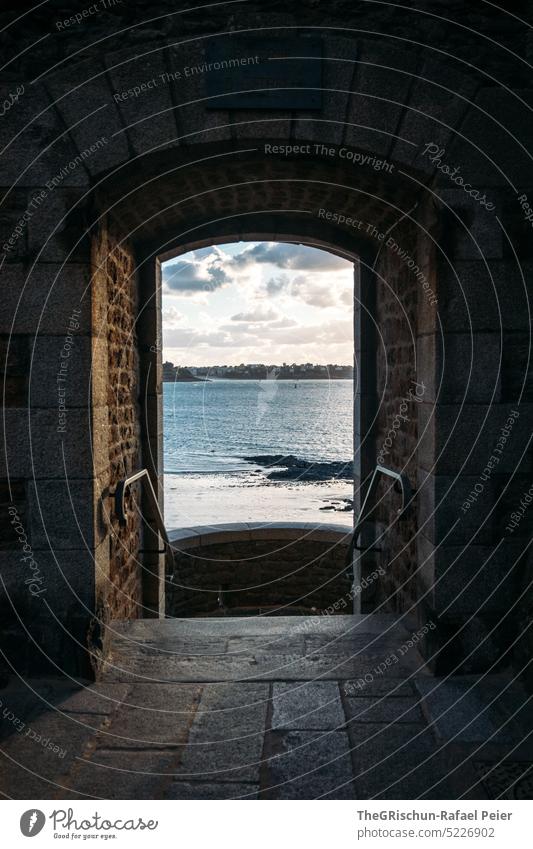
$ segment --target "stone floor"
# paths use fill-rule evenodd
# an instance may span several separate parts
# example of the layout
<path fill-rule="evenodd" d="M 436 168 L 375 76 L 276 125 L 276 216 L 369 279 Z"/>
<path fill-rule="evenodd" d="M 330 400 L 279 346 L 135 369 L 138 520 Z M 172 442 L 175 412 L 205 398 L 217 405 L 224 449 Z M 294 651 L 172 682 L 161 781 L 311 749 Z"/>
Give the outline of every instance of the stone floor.
<path fill-rule="evenodd" d="M 111 653 L 99 683 L 58 680 L 14 680 L 0 692 L 1 741 L 0 792 L 7 798 L 57 799 L 104 798 L 212 799 L 533 798 L 532 704 L 518 684 L 505 675 L 440 679 L 430 676 L 415 648 L 407 645 L 412 630 L 391 616 L 357 616 L 141 621 L 112 624 Z"/>

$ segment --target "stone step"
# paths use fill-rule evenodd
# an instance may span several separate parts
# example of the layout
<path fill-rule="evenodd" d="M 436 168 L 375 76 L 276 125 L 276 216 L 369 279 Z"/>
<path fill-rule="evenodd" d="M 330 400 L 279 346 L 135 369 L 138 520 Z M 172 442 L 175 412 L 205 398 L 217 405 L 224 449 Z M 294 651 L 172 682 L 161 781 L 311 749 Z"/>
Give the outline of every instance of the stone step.
<path fill-rule="evenodd" d="M 109 652 L 102 674 L 103 681 L 151 683 L 156 682 L 244 682 L 280 680 L 288 681 L 372 679 L 384 676 L 407 677 L 415 673 L 426 674 L 425 663 L 416 648 L 407 644 L 412 631 L 397 617 L 386 615 L 345 616 L 228 618 L 200 620 L 195 619 L 147 620 L 111 623 L 109 627 Z"/>
<path fill-rule="evenodd" d="M 415 623 L 410 619 L 389 614 L 351 614 L 353 615 L 309 616 L 272 616 L 201 618 L 186 618 L 115 620 L 108 625 L 109 632 L 141 639 L 146 635 L 156 634 L 191 636 L 235 636 L 244 635 L 248 636 L 272 634 L 312 633 L 345 634 L 356 629 L 359 633 L 384 634 L 390 630 L 410 632 L 415 631 Z"/>

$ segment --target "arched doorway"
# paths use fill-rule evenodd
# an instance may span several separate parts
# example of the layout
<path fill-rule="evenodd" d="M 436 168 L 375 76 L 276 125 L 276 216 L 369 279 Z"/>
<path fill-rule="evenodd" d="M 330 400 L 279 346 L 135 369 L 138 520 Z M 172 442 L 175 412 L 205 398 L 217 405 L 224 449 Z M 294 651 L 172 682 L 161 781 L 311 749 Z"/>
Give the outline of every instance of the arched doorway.
<path fill-rule="evenodd" d="M 416 479 L 417 408 L 421 400 L 411 393 L 417 382 L 418 303 L 425 295 L 423 284 L 428 276 L 415 259 L 422 255 L 428 263 L 434 251 L 432 229 L 423 217 L 429 215 L 406 179 L 371 169 L 369 173 L 346 165 L 346 157 L 278 157 L 253 150 L 252 155 L 216 148 L 206 146 L 197 160 L 169 166 L 168 158 L 159 154 L 120 170 L 120 175 L 110 175 L 100 196 L 104 223 L 98 237 L 105 248 L 130 254 L 128 272 L 115 278 L 109 294 L 127 287 L 133 303 L 137 297 L 138 313 L 131 317 L 131 343 L 139 362 L 139 449 L 136 462 L 146 457 L 155 486 L 162 498 L 161 334 L 161 262 L 199 248 L 231 241 L 265 240 L 320 247 L 354 262 L 354 323 L 356 379 L 354 418 L 355 489 L 359 499 L 380 451 L 388 450 L 390 465 Z M 379 593 L 399 610 L 415 610 L 417 576 L 415 544 L 417 511 L 412 509 L 410 523 L 391 523 L 390 505 L 384 505 L 375 528 L 366 531 L 367 546 L 387 528 L 390 548 L 382 552 L 389 571 Z M 162 615 L 162 557 L 149 553 L 158 547 L 143 545 L 143 568 L 150 577 L 131 607 Z M 400 439 L 387 449 L 381 445 L 387 434 L 387 421 L 395 415 L 396 398 L 406 396 L 410 412 Z M 125 555 L 119 530 L 117 556 L 119 564 Z"/>

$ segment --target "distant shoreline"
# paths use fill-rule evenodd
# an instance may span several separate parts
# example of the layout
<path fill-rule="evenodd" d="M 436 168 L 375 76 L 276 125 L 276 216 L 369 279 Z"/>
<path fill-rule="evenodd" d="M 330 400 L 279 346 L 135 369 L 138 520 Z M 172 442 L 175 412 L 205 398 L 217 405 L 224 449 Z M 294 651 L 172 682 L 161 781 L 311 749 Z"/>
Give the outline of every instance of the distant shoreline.
<path fill-rule="evenodd" d="M 201 377 L 190 377 L 187 376 L 183 377 L 174 377 L 169 379 L 163 378 L 162 383 L 172 383 L 183 382 L 187 383 L 196 382 L 213 382 L 213 379 Z"/>
<path fill-rule="evenodd" d="M 169 379 L 163 378 L 163 383 L 191 382 L 195 382 L 250 381 L 260 382 L 265 381 L 272 382 L 267 377 L 247 376 L 240 375 L 235 377 L 225 376 L 227 377 L 220 377 L 216 376 L 211 378 L 197 377 L 192 378 L 188 377 L 184 378 L 180 377 Z M 353 377 L 337 376 L 328 374 L 323 376 L 316 375 L 311 377 L 289 376 L 280 376 L 274 379 L 277 382 L 283 381 L 290 382 L 323 381 L 337 380 L 335 381 L 353 381 Z"/>

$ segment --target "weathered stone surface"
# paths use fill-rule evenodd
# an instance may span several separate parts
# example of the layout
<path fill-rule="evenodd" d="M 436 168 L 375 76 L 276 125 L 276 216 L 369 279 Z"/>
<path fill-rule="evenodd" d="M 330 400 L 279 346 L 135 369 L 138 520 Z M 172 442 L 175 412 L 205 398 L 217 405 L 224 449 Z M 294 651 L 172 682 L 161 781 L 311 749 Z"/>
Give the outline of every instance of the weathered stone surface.
<path fill-rule="evenodd" d="M 112 98 L 122 114 L 127 133 L 137 154 L 159 148 L 175 141 L 177 132 L 171 95 L 166 79 L 165 51 L 152 52 L 148 55 L 139 56 L 135 50 L 126 48 L 107 55 L 106 60 L 113 89 Z M 146 87 L 136 96 L 128 93 L 132 87 L 132 80 L 136 80 L 134 85 Z"/>
<path fill-rule="evenodd" d="M 165 793 L 165 799 L 186 800 L 205 800 L 258 799 L 259 785 L 232 782 L 224 783 L 183 782 L 178 781 L 174 781 L 169 786 Z"/>
<path fill-rule="evenodd" d="M 21 716 L 12 721 L 14 732 L 2 745 L 3 768 L 0 772 L 0 790 L 7 798 L 49 798 L 54 795 L 62 795 L 63 788 L 67 787 L 67 775 L 90 742 L 94 740 L 97 729 L 105 717 L 101 716 L 95 724 L 94 716 L 81 714 L 74 716 L 63 715 L 56 712 L 47 712 L 26 722 Z"/>
<path fill-rule="evenodd" d="M 501 742 L 522 741 L 523 735 L 513 721 L 498 706 L 500 691 L 488 680 L 484 686 L 475 680 L 457 678 L 445 680 L 434 679 L 429 683 L 417 681 L 416 686 L 425 702 L 430 720 L 439 739 L 468 743 Z M 502 689 L 506 686 L 501 682 Z"/>
<path fill-rule="evenodd" d="M 417 354 L 420 365 L 418 378 L 429 386 L 424 401 L 446 403 L 498 403 L 501 399 L 501 362 L 502 348 L 501 341 L 497 334 L 485 333 L 447 333 L 421 336 L 417 341 Z"/>
<path fill-rule="evenodd" d="M 192 730 L 196 734 L 201 734 L 218 741 L 236 739 L 242 734 L 262 734 L 265 726 L 269 696 L 269 684 L 206 684 L 202 690 L 202 696 L 195 716 Z"/>
<path fill-rule="evenodd" d="M 529 107 L 519 101 L 524 100 L 530 107 L 531 101 L 531 89 L 513 92 L 505 91 L 498 86 L 487 85 L 480 89 L 475 102 L 477 107 L 468 111 L 461 133 L 461 137 L 457 137 L 450 153 L 465 164 L 464 171 L 468 173 L 468 178 L 471 182 L 486 185 L 507 185 L 517 183 L 522 185 L 524 172 L 529 170 L 528 154 L 532 141 L 532 135 L 528 122 L 523 120 L 524 111 Z"/>
<path fill-rule="evenodd" d="M 420 552 L 424 560 L 424 571 L 422 577 L 426 576 L 429 583 L 435 580 L 433 592 L 433 601 L 440 610 L 449 617 L 457 617 L 480 610 L 485 614 L 491 612 L 502 612 L 507 609 L 514 592 L 516 591 L 517 567 L 523 548 L 518 540 L 514 542 L 507 541 L 501 546 L 478 545 L 474 539 L 471 544 L 442 546 L 434 550 L 431 543 L 421 535 L 418 543 Z M 476 646 L 472 645 L 470 649 L 474 650 Z"/>
<path fill-rule="evenodd" d="M 94 480 L 80 481 L 79 480 L 37 481 L 29 485 L 28 502 L 31 518 L 30 529 L 33 549 L 49 549 L 50 545 L 56 550 L 63 549 L 81 549 L 84 545 L 91 546 L 93 539 L 97 545 L 104 539 L 105 527 L 98 514 L 97 505 L 92 503 L 95 484 Z"/>
<path fill-rule="evenodd" d="M 166 685 L 135 686 L 130 689 L 124 703 L 114 717 L 113 721 L 99 736 L 99 747 L 108 749 L 115 748 L 125 749 L 180 746 L 185 742 L 197 708 L 200 697 L 199 687 L 184 684 L 178 688 Z"/>
<path fill-rule="evenodd" d="M 213 739 L 210 733 L 201 729 L 191 731 L 188 742 L 183 752 L 176 774 L 186 779 L 218 782 L 225 781 L 258 783 L 260 774 L 264 732 L 250 732 L 229 740 Z"/>
<path fill-rule="evenodd" d="M 302 112 L 295 113 L 293 127 L 294 138 L 310 139 L 319 144 L 323 142 L 325 134 L 332 143 L 342 144 L 346 127 L 344 118 L 347 112 L 354 69 L 355 52 L 351 40 L 344 38 L 332 37 L 323 42 L 322 78 L 323 94 L 323 106 L 319 114 L 311 113 L 307 116 Z M 262 133 L 273 138 L 283 136 L 286 127 L 275 126 L 266 131 L 262 128 Z M 285 115 L 286 122 L 292 117 L 289 113 Z"/>
<path fill-rule="evenodd" d="M 469 543 L 475 538 L 479 544 L 489 544 L 496 540 L 495 513 L 491 513 L 495 503 L 496 480 L 489 478 L 481 483 L 479 475 L 432 475 L 421 469 L 418 476 L 417 499 L 419 507 L 420 534 L 426 537 L 431 543 L 437 543 L 453 526 L 453 539 L 455 543 Z M 466 502 L 470 496 L 471 502 Z M 462 507 L 468 503 L 469 507 Z"/>
<path fill-rule="evenodd" d="M 425 56 L 423 67 L 416 75 L 415 81 L 409 92 L 407 108 L 403 110 L 400 132 L 402 137 L 416 143 L 417 147 L 405 159 L 415 167 L 424 170 L 431 167 L 421 154 L 426 144 L 430 142 L 444 147 L 454 136 L 455 127 L 461 120 L 467 110 L 465 99 L 470 97 L 476 88 L 476 82 L 470 77 L 462 73 L 451 63 L 444 63 L 441 56 Z"/>
<path fill-rule="evenodd" d="M 101 471 L 103 461 L 99 452 L 106 435 L 103 430 L 103 414 L 101 409 L 94 409 L 92 435 L 89 425 L 90 416 L 88 409 L 74 408 L 67 411 L 65 432 L 58 432 L 58 427 L 63 427 L 58 418 L 58 410 L 48 410 L 22 411 L 10 409 L 6 411 L 6 430 L 8 442 L 7 459 L 4 451 L 0 465 L 2 476 L 6 477 L 6 458 L 9 462 L 9 474 L 17 477 L 38 478 L 63 478 L 66 472 L 70 477 L 94 477 L 94 463 L 97 463 L 96 471 Z M 30 434 L 32 447 L 30 451 Z"/>
<path fill-rule="evenodd" d="M 419 462 L 422 468 L 440 474 L 454 474 L 473 475 L 482 473 L 506 426 L 508 427 L 509 417 L 516 408 L 514 404 L 454 404 L 440 405 L 437 418 L 433 404 L 423 404 L 419 405 L 418 416 L 421 434 L 418 445 L 419 453 Z M 526 419 L 532 410 L 528 403 L 521 405 L 520 415 L 512 426 L 512 437 L 507 439 L 498 466 L 498 474 L 510 474 L 522 460 L 524 453 L 529 454 L 527 443 L 530 433 Z"/>
<path fill-rule="evenodd" d="M 356 797 L 352 782 L 352 771 L 349 742 L 346 732 L 338 731 L 322 733 L 303 731 L 291 731 L 285 734 L 273 735 L 273 752 L 267 762 L 268 777 L 267 784 L 267 794 L 269 798 L 280 799 L 317 799 L 321 798 L 352 799 Z"/>
<path fill-rule="evenodd" d="M 505 261 L 489 260 L 470 261 L 460 258 L 437 263 L 436 291 L 438 307 L 436 312 L 426 300 L 421 301 L 419 307 L 419 323 L 425 332 L 439 333 L 449 331 L 470 333 L 484 331 L 499 334 L 500 328 L 511 330 L 524 328 L 526 323 L 528 282 L 531 277 L 531 265 L 528 260 L 519 266 L 512 258 Z"/>
<path fill-rule="evenodd" d="M 355 61 L 353 90 L 346 119 L 346 142 L 382 157 L 393 149 L 403 108 L 402 103 L 407 96 L 411 81 L 411 77 L 416 68 L 416 55 L 414 51 L 389 44 L 385 46 L 374 41 L 361 39 L 352 54 Z"/>
<path fill-rule="evenodd" d="M 438 196 L 442 201 L 446 208 L 451 210 L 448 220 L 448 228 L 452 231 L 446 235 L 453 241 L 449 254 L 459 260 L 465 260 L 484 261 L 502 258 L 504 243 L 502 229 L 498 221 L 502 214 L 500 199 L 500 194 L 495 188 L 487 193 L 490 201 L 496 208 L 490 212 L 481 206 L 461 189 L 447 188 L 445 176 L 437 190 Z"/>
<path fill-rule="evenodd" d="M 379 677 L 367 682 L 359 680 L 354 681 L 346 680 L 341 683 L 341 692 L 347 697 L 379 697 L 383 696 L 398 697 L 407 697 L 413 695 L 413 685 L 411 682 L 414 676 L 410 676 L 411 680 L 405 681 L 399 678 L 388 677 L 388 678 Z"/>
<path fill-rule="evenodd" d="M 365 798 L 404 799 L 428 798 L 444 799 L 452 797 L 446 778 L 448 771 L 447 766 L 429 729 L 420 724 L 398 723 L 392 725 L 369 723 L 356 723 L 347 725 L 355 767 L 355 785 L 358 796 Z"/>
<path fill-rule="evenodd" d="M 394 723 L 398 722 L 419 723 L 424 721 L 419 702 L 413 698 L 396 697 L 396 698 L 384 696 L 380 699 L 366 698 L 363 691 L 359 698 L 348 698 L 345 703 L 350 722 L 379 722 Z"/>
<path fill-rule="evenodd" d="M 62 793 L 61 798 L 132 799 L 155 799 L 163 797 L 164 789 L 169 785 L 175 770 L 176 751 L 109 751 L 101 749 L 97 751 L 92 757 L 78 762 L 77 767 L 70 780 L 71 793 Z"/>
<path fill-rule="evenodd" d="M 315 682 L 302 684 L 290 683 L 273 683 L 273 710 L 271 726 L 273 730 L 290 729 L 320 729 L 335 730 L 341 728 L 345 721 L 340 699 L 338 685 L 334 682 Z"/>
<path fill-rule="evenodd" d="M 98 138 L 104 138 L 106 143 L 85 160 L 87 169 L 93 175 L 115 166 L 127 158 L 127 142 L 123 133 L 118 109 L 112 98 L 111 88 L 106 77 L 104 63 L 96 70 L 93 62 L 84 60 L 71 67 L 67 76 L 62 68 L 54 73 L 47 75 L 46 84 L 67 126 L 72 127 L 71 134 L 80 152 L 90 149 Z"/>
<path fill-rule="evenodd" d="M 92 333 L 90 286 L 90 272 L 85 264 L 71 262 L 64 265 L 59 264 L 40 263 L 30 269 L 22 263 L 5 263 L 1 272 L 1 288 L 3 303 L 3 308 L 0 314 L 0 325 L 2 333 L 40 334 L 64 336 L 70 315 L 74 309 L 80 310 L 77 320 L 80 334 L 88 334 Z"/>
<path fill-rule="evenodd" d="M 485 798 L 472 758 L 497 761 L 531 731 L 527 694 L 506 676 L 475 676 L 443 680 L 421 675 L 414 678 L 395 664 L 395 678 L 377 673 L 369 679 L 317 680 L 311 664 L 301 681 L 212 683 L 215 660 L 210 658 L 204 683 L 154 684 L 139 675 L 139 656 L 130 651 L 130 662 L 137 661 L 137 683 L 71 683 L 50 679 L 29 679 L 27 688 L 12 684 L 0 691 L 3 748 L 2 791 L 16 798 L 80 798 L 186 799 L 277 798 L 281 799 L 350 798 Z M 219 630 L 228 642 L 244 632 L 241 619 L 203 622 L 161 621 L 124 623 L 116 628 L 132 636 L 141 632 L 153 666 L 158 652 L 166 658 L 171 632 L 190 635 L 190 626 L 200 626 L 201 640 Z M 340 618 L 350 619 L 353 629 L 369 627 L 368 616 L 320 618 L 322 637 L 327 623 L 335 636 Z M 65 748 L 64 756 L 35 739 L 37 734 Z M 119 669 L 118 636 L 111 645 L 111 658 Z M 478 700 L 463 711 L 458 706 L 473 692 Z M 465 725 L 476 728 L 476 740 L 465 734 Z M 268 634 L 271 620 L 255 622 Z M 261 663 L 276 666 L 276 654 L 268 664 L 266 654 Z M 286 617 L 289 634 L 294 620 Z M 159 634 L 164 635 L 164 647 L 159 644 Z M 22 733 L 31 728 L 32 737 Z M 489 723 L 479 724 L 486 715 Z"/>
<path fill-rule="evenodd" d="M 300 538 L 295 537 L 295 530 L 289 527 L 264 529 L 244 531 L 242 525 L 236 525 L 233 537 L 228 526 L 218 533 L 201 534 L 199 546 L 174 553 L 173 570 L 167 573 L 167 611 L 174 616 L 191 615 L 219 610 L 219 589 L 223 588 L 223 601 L 230 613 L 232 609 L 269 609 L 281 604 L 299 611 L 324 610 L 346 596 L 350 587 L 345 568 L 345 560 L 348 543 L 344 535 L 337 531 L 332 542 L 326 532 L 324 541 L 320 540 L 320 533 L 304 527 L 300 528 Z"/>

